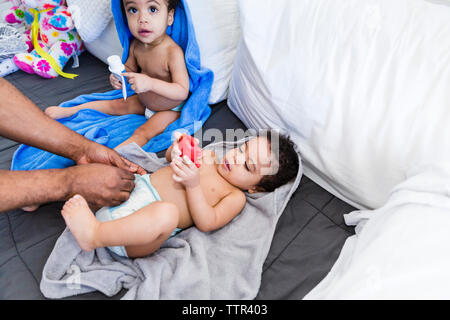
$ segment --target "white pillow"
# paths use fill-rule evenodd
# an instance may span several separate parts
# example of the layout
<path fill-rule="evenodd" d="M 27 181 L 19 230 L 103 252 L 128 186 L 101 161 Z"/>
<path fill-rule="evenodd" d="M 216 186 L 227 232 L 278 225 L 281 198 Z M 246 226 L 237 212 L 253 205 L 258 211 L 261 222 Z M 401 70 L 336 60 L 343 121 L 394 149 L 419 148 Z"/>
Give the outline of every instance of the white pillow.
<path fill-rule="evenodd" d="M 250 127 L 277 127 L 287 129 L 298 145 L 305 165 L 305 174 L 332 193 L 359 208 L 377 208 L 386 201 L 389 191 L 405 178 L 407 170 L 413 165 L 450 160 L 450 1 L 402 0 L 352 0 L 340 1 L 318 0 L 246 0 L 239 3 L 243 35 L 238 50 L 230 88 L 229 106 Z"/>
<path fill-rule="evenodd" d="M 237 0 L 188 0 L 189 5 L 200 50 L 202 66 L 211 69 L 214 73 L 214 81 L 209 101 L 210 105 L 227 99 L 233 64 L 240 36 L 239 15 Z M 109 23 L 104 32 L 94 41 L 89 43 L 85 43 L 87 49 L 94 55 L 106 63 L 106 59 L 109 55 L 123 52 L 115 28 L 114 23 Z"/>
<path fill-rule="evenodd" d="M 75 26 L 80 36 L 85 43 L 91 42 L 98 38 L 105 28 L 112 17 L 110 0 L 67 0 L 68 11 L 71 12 Z"/>
<path fill-rule="evenodd" d="M 202 66 L 211 69 L 214 73 L 214 82 L 209 101 L 209 103 L 213 104 L 227 99 L 229 85 L 231 77 L 234 60 L 240 36 L 239 14 L 237 0 L 188 0 L 194 26 L 196 33 L 196 37 L 200 50 Z"/>
<path fill-rule="evenodd" d="M 123 49 L 119 40 L 114 21 L 115 20 L 111 19 L 103 32 L 97 39 L 93 41 L 88 43 L 84 43 L 87 50 L 92 54 L 107 64 L 107 58 L 112 55 L 122 56 Z"/>

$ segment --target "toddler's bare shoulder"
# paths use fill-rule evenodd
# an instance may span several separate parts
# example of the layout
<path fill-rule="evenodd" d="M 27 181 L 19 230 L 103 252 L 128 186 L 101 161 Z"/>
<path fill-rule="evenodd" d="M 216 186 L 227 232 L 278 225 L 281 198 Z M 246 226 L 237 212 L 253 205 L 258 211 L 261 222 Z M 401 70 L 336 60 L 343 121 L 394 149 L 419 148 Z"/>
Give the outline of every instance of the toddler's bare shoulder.
<path fill-rule="evenodd" d="M 171 41 L 166 47 L 167 52 L 169 57 L 173 58 L 180 57 L 184 57 L 184 52 L 183 50 L 175 41 L 171 40 Z"/>

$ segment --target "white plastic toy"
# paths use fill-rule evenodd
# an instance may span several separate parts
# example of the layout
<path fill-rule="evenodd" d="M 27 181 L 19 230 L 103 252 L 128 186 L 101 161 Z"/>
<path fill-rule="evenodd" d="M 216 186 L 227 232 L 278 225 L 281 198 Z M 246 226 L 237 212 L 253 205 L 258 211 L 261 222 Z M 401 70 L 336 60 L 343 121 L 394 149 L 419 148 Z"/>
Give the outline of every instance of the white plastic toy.
<path fill-rule="evenodd" d="M 122 62 L 119 56 L 115 55 L 111 55 L 113 56 L 108 57 L 107 61 L 109 65 L 109 70 L 122 84 L 122 91 L 124 99 L 125 100 L 127 99 L 126 80 L 126 78 L 121 74 L 125 72 L 126 72 L 125 67 Z"/>

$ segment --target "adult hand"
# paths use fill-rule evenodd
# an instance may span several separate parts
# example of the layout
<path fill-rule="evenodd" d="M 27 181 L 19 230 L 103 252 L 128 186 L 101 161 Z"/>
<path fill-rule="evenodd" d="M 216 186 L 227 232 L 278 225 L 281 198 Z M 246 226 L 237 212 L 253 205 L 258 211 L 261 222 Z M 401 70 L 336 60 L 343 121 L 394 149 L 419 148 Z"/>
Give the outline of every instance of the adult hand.
<path fill-rule="evenodd" d="M 95 143 L 91 143 L 82 155 L 78 159 L 74 159 L 77 164 L 84 164 L 97 163 L 109 165 L 124 169 L 132 173 L 136 173 L 141 175 L 146 174 L 146 171 L 141 167 L 131 162 L 119 155 L 116 151 L 102 145 Z"/>
<path fill-rule="evenodd" d="M 134 188 L 134 174 L 126 170 L 107 165 L 99 164 L 88 164 L 67 168 L 69 185 L 69 189 L 68 196 L 70 197 L 76 194 L 82 195 L 90 205 L 97 207 L 110 206 L 116 206 L 121 204 L 129 198 L 130 194 Z"/>

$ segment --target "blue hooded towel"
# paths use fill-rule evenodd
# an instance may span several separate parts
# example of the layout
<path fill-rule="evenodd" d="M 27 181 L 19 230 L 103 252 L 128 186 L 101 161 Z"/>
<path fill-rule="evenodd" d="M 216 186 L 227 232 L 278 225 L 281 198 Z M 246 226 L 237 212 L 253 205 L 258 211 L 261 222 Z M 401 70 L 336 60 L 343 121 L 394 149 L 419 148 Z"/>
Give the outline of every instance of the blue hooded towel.
<path fill-rule="evenodd" d="M 173 131 L 182 130 L 192 135 L 201 127 L 211 114 L 208 102 L 214 77 L 213 71 L 201 67 L 200 54 L 190 13 L 186 0 L 181 0 L 176 10 L 173 25 L 168 28 L 167 33 L 184 51 L 186 66 L 189 74 L 190 86 L 190 95 L 184 106 L 180 116 L 176 121 L 169 125 L 163 133 L 150 140 L 143 148 L 146 152 L 158 152 L 166 149 L 171 145 Z M 58 121 L 80 134 L 91 140 L 111 148 L 115 147 L 130 137 L 136 129 L 146 122 L 146 117 L 138 115 L 111 116 L 95 110 L 85 109 L 70 117 Z M 72 160 L 29 146 L 21 145 L 15 153 L 12 162 L 11 170 L 28 170 L 58 168 L 68 167 L 74 164 Z M 112 11 L 120 41 L 124 49 L 122 59 L 124 63 L 127 59 L 130 45 L 133 39 L 121 7 L 122 0 L 112 0 Z M 121 89 L 107 92 L 82 95 L 60 105 L 64 107 L 70 107 L 97 100 L 109 100 L 123 98 Z M 128 87 L 128 96 L 135 93 Z"/>

